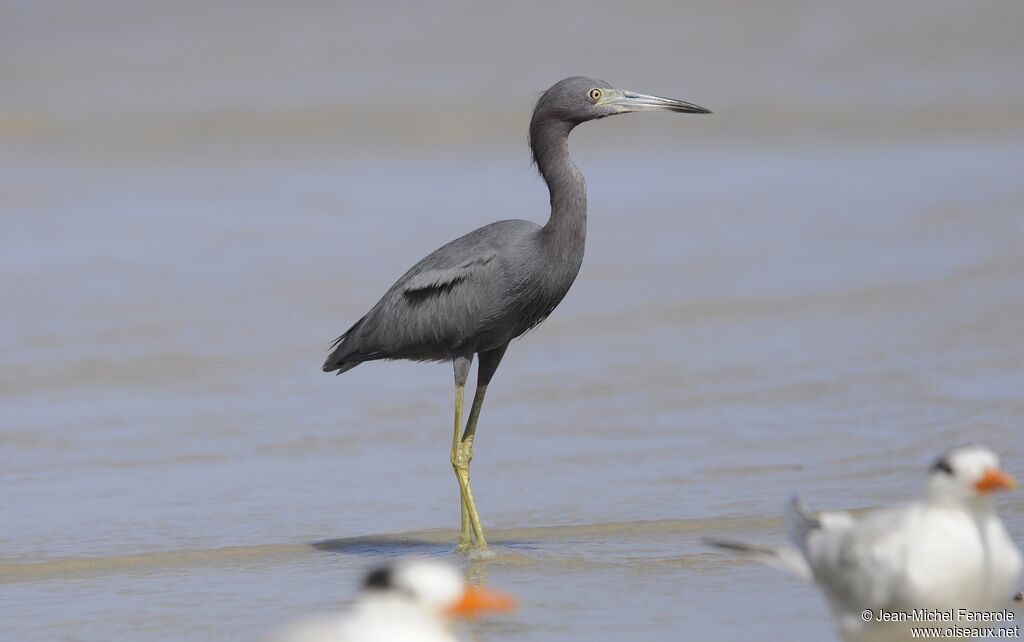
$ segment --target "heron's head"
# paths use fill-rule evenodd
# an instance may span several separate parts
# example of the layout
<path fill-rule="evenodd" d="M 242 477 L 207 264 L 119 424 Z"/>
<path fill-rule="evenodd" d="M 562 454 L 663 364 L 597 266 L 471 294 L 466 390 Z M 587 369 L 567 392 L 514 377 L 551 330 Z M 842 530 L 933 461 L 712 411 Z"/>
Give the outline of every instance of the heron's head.
<path fill-rule="evenodd" d="M 928 493 L 931 498 L 938 501 L 967 502 L 988 498 L 996 491 L 1013 489 L 1017 485 L 1013 477 L 1001 469 L 999 460 L 995 453 L 982 445 L 959 446 L 948 451 L 932 465 L 928 482 Z"/>
<path fill-rule="evenodd" d="M 605 81 L 579 76 L 562 79 L 542 94 L 535 107 L 533 118 L 534 124 L 546 121 L 553 121 L 567 124 L 571 127 L 587 121 L 623 113 L 642 111 L 669 111 L 681 113 L 711 113 L 706 108 L 678 100 L 641 94 L 613 87 Z"/>

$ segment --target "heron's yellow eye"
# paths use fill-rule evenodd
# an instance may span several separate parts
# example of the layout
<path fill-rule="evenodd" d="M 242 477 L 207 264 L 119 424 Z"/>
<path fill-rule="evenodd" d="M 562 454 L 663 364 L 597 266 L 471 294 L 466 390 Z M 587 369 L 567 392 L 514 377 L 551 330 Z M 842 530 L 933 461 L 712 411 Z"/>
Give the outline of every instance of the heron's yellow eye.
<path fill-rule="evenodd" d="M 594 88 L 589 91 L 589 97 L 591 101 L 596 102 L 601 99 L 602 95 L 602 89 Z"/>

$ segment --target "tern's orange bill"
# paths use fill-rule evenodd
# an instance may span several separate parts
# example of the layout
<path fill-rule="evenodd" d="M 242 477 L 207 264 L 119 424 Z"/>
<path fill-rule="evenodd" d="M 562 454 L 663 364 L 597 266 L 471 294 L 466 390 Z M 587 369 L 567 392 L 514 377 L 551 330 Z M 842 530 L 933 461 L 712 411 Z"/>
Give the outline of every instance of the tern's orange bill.
<path fill-rule="evenodd" d="M 468 587 L 459 601 L 447 610 L 449 614 L 456 617 L 472 617 L 479 614 L 489 612 L 507 612 L 513 610 L 516 606 L 516 602 L 510 595 L 482 587 Z"/>
<path fill-rule="evenodd" d="M 1009 490 L 1016 487 L 1017 483 L 1013 476 L 997 468 L 990 468 L 984 472 L 983 476 L 976 482 L 975 487 L 979 492 L 987 493 L 1002 490 Z"/>

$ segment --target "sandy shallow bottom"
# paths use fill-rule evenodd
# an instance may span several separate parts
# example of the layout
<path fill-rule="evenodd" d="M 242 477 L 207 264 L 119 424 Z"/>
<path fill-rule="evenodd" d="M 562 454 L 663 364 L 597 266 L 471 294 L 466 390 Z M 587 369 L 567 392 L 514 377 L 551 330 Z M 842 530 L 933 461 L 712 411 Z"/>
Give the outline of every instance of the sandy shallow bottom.
<path fill-rule="evenodd" d="M 0 122 L 0 259 L 6 305 L 0 319 L 0 638 L 15 640 L 253 640 L 304 614 L 345 608 L 364 570 L 397 555 L 452 556 L 459 508 L 448 453 L 453 375 L 447 365 L 367 364 L 337 379 L 318 372 L 329 343 L 415 260 L 457 235 L 503 217 L 543 220 L 548 197 L 529 164 L 523 139 L 532 91 L 571 71 L 592 71 L 638 91 L 674 95 L 717 111 L 705 120 L 649 114 L 588 124 L 573 134 L 573 154 L 589 183 L 588 253 L 577 284 L 548 322 L 512 346 L 488 393 L 475 450 L 473 488 L 497 555 L 465 564 L 470 577 L 517 593 L 523 608 L 513 616 L 472 625 L 478 640 L 833 640 L 826 605 L 810 586 L 704 547 L 707 535 L 781 542 L 781 510 L 794 492 L 819 509 L 889 505 L 916 495 L 932 458 L 950 445 L 981 440 L 1000 452 L 1009 470 L 1024 474 L 1024 215 L 1020 3 L 987 3 L 961 21 L 959 8 L 860 3 L 857 10 L 791 2 L 766 12 L 756 4 L 652 5 L 635 21 L 621 2 L 547 8 L 550 22 L 536 23 L 518 5 L 456 14 L 448 23 L 409 7 L 406 23 L 376 9 L 318 5 L 302 15 L 268 3 L 241 18 L 227 7 L 184 3 L 164 16 L 112 1 L 81 13 L 52 14 L 32 3 L 4 8 L 4 85 Z M 1001 503 L 1011 533 L 1024 540 L 1024 493 Z M 622 24 L 634 25 L 632 58 L 601 47 Z M 492 20 L 534 35 L 516 39 L 459 26 Z"/>

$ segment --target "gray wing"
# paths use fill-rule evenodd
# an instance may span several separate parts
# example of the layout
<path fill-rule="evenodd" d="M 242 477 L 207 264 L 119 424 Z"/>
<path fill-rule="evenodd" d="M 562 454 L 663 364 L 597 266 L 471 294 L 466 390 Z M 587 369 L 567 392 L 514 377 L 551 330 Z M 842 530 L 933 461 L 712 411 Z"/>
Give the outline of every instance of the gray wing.
<path fill-rule="evenodd" d="M 323 366 L 325 371 L 338 370 L 343 372 L 362 361 L 385 358 L 402 358 L 420 360 L 445 360 L 481 335 L 494 330 L 493 324 L 501 315 L 515 287 L 517 267 L 528 252 L 539 226 L 531 222 L 513 220 L 493 223 L 452 241 L 424 258 L 399 278 L 372 309 L 335 342 L 334 350 Z"/>

